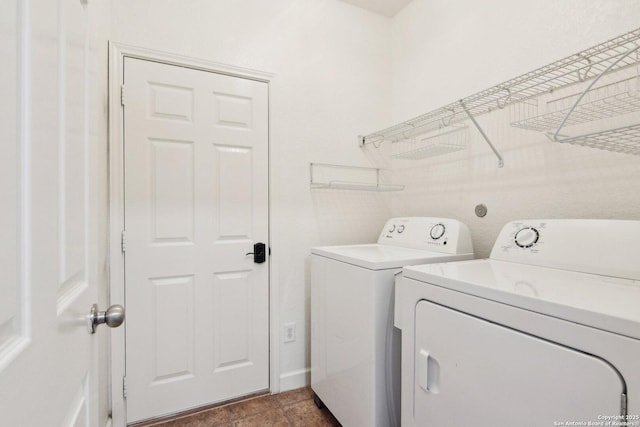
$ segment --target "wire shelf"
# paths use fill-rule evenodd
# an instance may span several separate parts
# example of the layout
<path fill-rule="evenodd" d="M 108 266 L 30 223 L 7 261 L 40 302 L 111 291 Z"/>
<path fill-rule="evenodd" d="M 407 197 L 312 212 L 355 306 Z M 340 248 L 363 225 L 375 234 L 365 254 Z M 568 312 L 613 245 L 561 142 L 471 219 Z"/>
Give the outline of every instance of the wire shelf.
<path fill-rule="evenodd" d="M 420 134 L 444 128 L 457 121 L 456 116 L 460 113 L 457 106 L 450 108 L 442 108 L 423 115 L 372 134 L 361 137 L 362 145 L 369 143 L 377 144 L 387 141 L 394 143 L 408 139 Z"/>
<path fill-rule="evenodd" d="M 606 71 L 613 71 L 625 68 L 638 63 L 638 56 L 627 54 L 637 48 L 640 37 L 640 28 L 620 36 L 515 78 L 440 108 L 401 123 L 367 135 L 359 137 L 361 145 L 372 143 L 377 146 L 385 141 L 395 142 L 454 123 L 464 120 L 467 116 L 473 120 L 473 116 L 477 116 L 488 113 L 496 109 L 502 109 L 507 105 L 526 100 L 561 88 L 591 80 Z"/>
<path fill-rule="evenodd" d="M 574 111 L 566 122 L 567 126 L 579 124 L 602 119 L 614 117 L 625 114 L 640 111 L 640 94 L 623 93 L 625 94 L 615 95 L 578 106 Z M 557 128 L 560 125 L 570 109 L 571 108 L 564 109 L 512 123 L 512 126 L 528 130 L 545 131 Z"/>
<path fill-rule="evenodd" d="M 378 192 L 401 191 L 404 189 L 404 185 L 378 184 L 374 184 L 358 182 L 340 181 L 333 181 L 325 183 L 311 183 L 311 189 L 331 189 L 348 190 L 371 191 Z"/>
<path fill-rule="evenodd" d="M 409 139 L 394 144 L 392 158 L 411 160 L 416 160 L 443 155 L 463 150 L 467 147 L 468 137 L 468 126 L 462 125 L 452 125 L 452 126 L 440 129 L 437 135 L 433 135 L 420 139 Z"/>
<path fill-rule="evenodd" d="M 558 142 L 600 149 L 608 151 L 627 154 L 640 155 L 640 123 L 635 125 L 627 126 L 589 134 L 572 137 L 564 138 Z"/>
<path fill-rule="evenodd" d="M 559 109 L 547 113 L 524 119 L 511 123 L 515 127 L 529 130 L 542 131 L 555 130 L 561 125 L 567 114 L 571 113 L 565 122 L 565 126 L 570 126 L 623 115 L 640 111 L 640 94 L 638 90 L 640 81 L 636 76 L 624 81 L 618 82 L 588 91 L 586 96 L 591 100 L 577 106 L 572 110 L 572 106 L 580 94 L 570 96 L 550 101 L 546 104 L 552 110 L 560 105 Z M 563 105 L 569 106 L 562 108 Z"/>
<path fill-rule="evenodd" d="M 362 167 L 321 163 L 310 163 L 310 185 L 312 189 L 328 189 L 351 190 L 382 192 L 396 191 L 400 191 L 404 189 L 404 185 L 397 185 L 382 183 L 380 174 L 382 170 L 378 168 Z"/>

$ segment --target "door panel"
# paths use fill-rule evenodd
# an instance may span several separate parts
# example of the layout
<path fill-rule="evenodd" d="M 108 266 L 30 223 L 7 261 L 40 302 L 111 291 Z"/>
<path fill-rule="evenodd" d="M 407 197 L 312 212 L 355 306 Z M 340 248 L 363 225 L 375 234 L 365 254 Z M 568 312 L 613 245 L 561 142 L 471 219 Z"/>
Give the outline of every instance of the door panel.
<path fill-rule="evenodd" d="M 189 123 L 193 121 L 193 88 L 176 86 L 156 83 L 149 83 L 149 104 L 150 102 L 149 113 L 150 117 L 156 118 L 162 121 L 168 121 L 172 120 Z"/>
<path fill-rule="evenodd" d="M 213 328 L 214 334 L 210 337 L 216 343 L 214 357 L 214 371 L 218 372 L 243 367 L 243 365 L 252 363 L 250 339 L 253 334 L 253 326 L 258 319 L 252 320 L 250 308 L 251 294 L 251 270 L 246 271 L 214 274 L 214 293 Z"/>
<path fill-rule="evenodd" d="M 416 307 L 415 329 L 414 414 L 416 425 L 452 426 L 469 425 L 488 427 L 510 426 L 521 423 L 534 426 L 544 426 L 567 420 L 579 422 L 598 422 L 598 414 L 620 414 L 620 403 L 624 385 L 617 371 L 605 361 L 579 351 L 540 339 L 427 301 L 420 301 Z"/>
<path fill-rule="evenodd" d="M 253 153 L 251 148 L 243 147 L 214 145 L 214 168 L 216 172 L 214 179 L 216 183 L 214 195 L 214 202 L 218 207 L 218 214 L 214 220 L 217 240 L 249 239 L 252 227 L 252 204 L 253 190 L 252 186 L 253 182 Z"/>
<path fill-rule="evenodd" d="M 19 110 L 20 100 L 18 90 L 24 82 L 18 75 L 19 62 L 17 53 L 22 48 L 18 35 L 18 1 L 4 1 L 3 12 L 0 16 L 0 53 L 6 64 L 3 68 L 3 77 L 0 81 L 0 91 L 3 95 L 3 101 L 0 105 L 0 133 L 2 142 L 0 146 L 0 192 L 3 202 L 3 207 L 0 211 L 0 268 L 3 276 L 0 285 L 0 369 L 11 361 L 26 343 L 25 329 L 26 321 L 23 301 L 26 295 L 26 282 L 20 279 L 20 270 L 24 257 L 21 250 L 24 244 L 22 212 L 21 200 L 27 196 L 22 173 L 25 168 L 21 161 L 20 151 L 23 145 L 19 138 Z"/>
<path fill-rule="evenodd" d="M 60 275 L 59 302 L 64 303 L 72 293 L 79 293 L 78 287 L 86 286 L 85 267 L 85 207 L 84 180 L 76 178 L 84 176 L 85 158 L 85 147 L 83 143 L 85 136 L 84 109 L 86 108 L 84 96 L 85 88 L 82 83 L 85 77 L 84 73 L 85 35 L 83 9 L 77 5 L 77 1 L 67 0 L 63 2 L 63 24 L 66 28 L 66 41 L 62 46 L 60 60 L 66 68 L 64 75 L 59 80 L 63 95 L 59 103 L 60 132 L 59 155 L 60 168 L 59 175 L 59 269 Z"/>
<path fill-rule="evenodd" d="M 0 424 L 14 426 L 97 426 L 97 394 L 95 338 L 88 333 L 87 318 L 91 306 L 96 300 L 96 258 L 89 248 L 97 246 L 97 232 L 89 227 L 89 214 L 95 210 L 96 200 L 88 190 L 97 180 L 96 167 L 90 163 L 89 108 L 89 31 L 87 6 L 76 0 L 34 1 L 3 1 L 0 17 L 0 51 L 4 59 L 0 107 L 0 134 L 2 138 L 0 161 L 0 195 L 4 203 L 0 217 L 0 251 L 2 261 L 0 283 Z"/>
<path fill-rule="evenodd" d="M 192 141 L 177 141 L 152 139 L 150 153 L 151 157 L 150 161 L 152 172 L 151 180 L 152 192 L 151 196 L 150 223 L 153 224 L 152 238 L 154 244 L 173 243 L 193 243 L 194 217 L 194 149 Z"/>
<path fill-rule="evenodd" d="M 153 290 L 153 316 L 152 320 L 155 327 L 153 334 L 154 340 L 153 351 L 155 355 L 153 366 L 152 386 L 194 377 L 195 346 L 192 326 L 194 322 L 194 291 L 193 276 L 179 277 L 151 279 Z M 173 312 L 174 316 L 165 316 L 169 312 Z"/>
<path fill-rule="evenodd" d="M 268 389 L 268 264 L 254 264 L 250 253 L 255 242 L 268 242 L 268 166 L 267 87 L 264 83 L 125 57 L 124 81 L 127 101 L 124 107 L 125 127 L 125 219 L 127 240 L 125 278 L 128 315 L 126 330 L 127 415 L 129 423 Z"/>

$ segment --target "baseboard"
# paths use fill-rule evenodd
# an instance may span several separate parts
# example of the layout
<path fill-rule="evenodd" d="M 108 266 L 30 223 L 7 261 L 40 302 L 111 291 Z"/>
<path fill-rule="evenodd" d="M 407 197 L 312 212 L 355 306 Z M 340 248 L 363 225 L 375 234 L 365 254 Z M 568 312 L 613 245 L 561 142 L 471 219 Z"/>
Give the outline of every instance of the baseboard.
<path fill-rule="evenodd" d="M 299 388 L 304 387 L 310 385 L 310 371 L 309 367 L 304 369 L 298 370 L 285 373 L 280 376 L 280 391 L 282 392 Z"/>

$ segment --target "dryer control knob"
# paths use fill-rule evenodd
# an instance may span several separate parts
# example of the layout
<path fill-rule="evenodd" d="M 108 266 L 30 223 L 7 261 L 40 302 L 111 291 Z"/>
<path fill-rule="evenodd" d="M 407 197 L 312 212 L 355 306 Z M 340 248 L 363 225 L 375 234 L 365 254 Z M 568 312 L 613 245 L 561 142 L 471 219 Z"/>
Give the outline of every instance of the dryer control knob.
<path fill-rule="evenodd" d="M 533 246 L 537 242 L 539 238 L 539 234 L 538 230 L 532 227 L 526 227 L 521 229 L 516 233 L 514 238 L 516 245 L 522 248 L 529 248 Z"/>
<path fill-rule="evenodd" d="M 441 238 L 444 234 L 446 229 L 444 225 L 442 224 L 436 224 L 431 228 L 430 235 L 432 239 L 436 240 Z"/>
<path fill-rule="evenodd" d="M 396 228 L 396 227 L 394 223 L 391 228 L 387 231 L 390 233 L 394 232 Z"/>

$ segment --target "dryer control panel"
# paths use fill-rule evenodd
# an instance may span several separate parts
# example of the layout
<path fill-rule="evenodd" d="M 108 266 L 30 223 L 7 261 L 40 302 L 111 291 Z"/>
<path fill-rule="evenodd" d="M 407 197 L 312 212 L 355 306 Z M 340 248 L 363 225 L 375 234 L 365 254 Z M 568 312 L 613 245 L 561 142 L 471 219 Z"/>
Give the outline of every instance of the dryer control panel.
<path fill-rule="evenodd" d="M 640 279 L 640 269 L 638 265 L 639 254 L 636 247 L 640 239 L 640 221 L 571 219 L 554 220 L 524 220 L 512 221 L 503 227 L 493 247 L 490 258 L 500 260 L 617 277 Z"/>
<path fill-rule="evenodd" d="M 420 217 L 401 217 L 388 220 L 381 232 L 377 243 L 453 254 L 472 253 L 473 251 L 470 233 L 466 225 L 456 220 L 448 218 Z"/>

